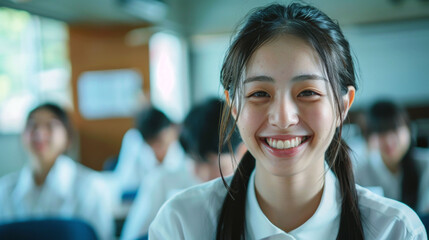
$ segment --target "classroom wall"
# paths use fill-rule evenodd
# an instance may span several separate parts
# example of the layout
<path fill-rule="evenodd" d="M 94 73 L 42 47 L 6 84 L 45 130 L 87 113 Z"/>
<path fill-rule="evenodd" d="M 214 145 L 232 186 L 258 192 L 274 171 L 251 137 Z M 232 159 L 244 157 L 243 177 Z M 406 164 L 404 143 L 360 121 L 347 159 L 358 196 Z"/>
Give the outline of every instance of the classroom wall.
<path fill-rule="evenodd" d="M 141 73 L 143 81 L 143 92 L 148 93 L 150 85 L 149 76 L 149 51 L 148 44 L 132 45 L 128 45 L 125 39 L 128 33 L 132 30 L 139 27 L 120 26 L 110 27 L 84 26 L 69 26 L 69 45 L 70 59 L 72 70 L 72 79 L 73 101 L 76 110 L 73 115 L 74 121 L 80 136 L 80 159 L 83 164 L 97 170 L 102 169 L 104 161 L 108 158 L 118 154 L 122 138 L 127 129 L 133 126 L 133 120 L 132 116 L 128 117 L 101 119 L 97 119 L 93 120 L 84 118 L 79 111 L 79 101 L 77 91 L 78 80 L 80 75 L 86 71 L 121 69 L 135 69 Z"/>
<path fill-rule="evenodd" d="M 25 152 L 21 143 L 21 134 L 0 134 L 0 177 L 8 173 L 19 170 L 26 162 L 27 160 Z"/>
<path fill-rule="evenodd" d="M 358 60 L 358 70 L 360 74 L 359 89 L 354 107 L 361 107 L 375 98 L 389 96 L 407 105 L 429 105 L 429 69 L 428 65 L 429 47 L 429 20 L 418 20 L 420 21 L 397 22 L 381 24 L 375 24 L 352 26 L 347 26 L 343 28 L 345 34 Z M 192 63 L 192 76 L 194 100 L 199 101 L 208 95 L 217 96 L 223 94 L 219 82 L 219 74 L 224 56 L 230 40 L 229 34 L 222 35 L 202 36 L 194 36 L 192 40 L 193 44 L 191 49 Z"/>
<path fill-rule="evenodd" d="M 385 97 L 389 97 L 393 98 L 407 106 L 420 105 L 429 105 L 429 69 L 428 65 L 429 47 L 429 20 L 421 20 L 417 21 L 401 22 L 386 24 L 369 25 L 356 27 L 350 27 L 345 29 L 345 35 L 347 36 L 358 61 L 358 65 L 360 72 L 360 89 L 357 95 L 356 106 L 362 106 L 378 98 Z"/>

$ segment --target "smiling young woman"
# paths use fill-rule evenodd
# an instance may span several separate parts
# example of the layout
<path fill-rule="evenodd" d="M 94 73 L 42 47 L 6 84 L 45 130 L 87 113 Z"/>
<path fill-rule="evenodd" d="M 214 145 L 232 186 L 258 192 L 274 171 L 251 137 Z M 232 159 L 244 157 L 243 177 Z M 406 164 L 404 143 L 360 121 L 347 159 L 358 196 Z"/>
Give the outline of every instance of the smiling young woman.
<path fill-rule="evenodd" d="M 250 15 L 235 37 L 226 55 L 220 76 L 228 104 L 224 110 L 222 126 L 220 130 L 220 143 L 227 143 L 234 130 L 238 129 L 248 151 L 241 160 L 237 170 L 232 178 L 219 179 L 188 190 L 178 195 L 163 207 L 152 225 L 149 234 L 149 239 L 356 239 L 426 239 L 425 229 L 415 213 L 405 205 L 377 196 L 355 184 L 347 145 L 341 139 L 342 122 L 353 102 L 357 88 L 353 63 L 348 43 L 337 24 L 315 7 L 295 3 L 287 6 L 275 4 L 256 10 Z"/>

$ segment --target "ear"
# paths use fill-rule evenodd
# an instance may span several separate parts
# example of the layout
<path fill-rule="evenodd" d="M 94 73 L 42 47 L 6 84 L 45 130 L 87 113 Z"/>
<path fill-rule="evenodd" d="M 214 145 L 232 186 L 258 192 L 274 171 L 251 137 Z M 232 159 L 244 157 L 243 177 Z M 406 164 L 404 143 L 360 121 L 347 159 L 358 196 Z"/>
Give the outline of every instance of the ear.
<path fill-rule="evenodd" d="M 341 121 L 344 121 L 347 116 L 348 112 L 352 105 L 354 101 L 356 89 L 352 86 L 348 86 L 348 90 L 346 94 L 342 97 L 343 103 L 344 108 L 342 113 L 342 117 Z M 338 127 L 340 123 L 338 123 L 337 125 Z"/>
<path fill-rule="evenodd" d="M 340 119 L 338 119 L 337 126 L 338 128 L 340 125 L 340 123 L 346 119 L 346 118 L 351 106 L 352 106 L 354 99 L 355 101 L 355 97 L 356 89 L 352 86 L 348 86 L 347 89 L 347 93 L 342 97 L 343 103 L 344 108 L 342 113 L 343 117 L 340 122 Z"/>
<path fill-rule="evenodd" d="M 237 115 L 237 110 L 235 105 L 231 105 L 231 102 L 229 92 L 230 91 L 226 90 L 224 92 L 226 100 L 226 101 L 228 105 L 231 108 L 231 112 L 234 118 L 235 120 Z"/>

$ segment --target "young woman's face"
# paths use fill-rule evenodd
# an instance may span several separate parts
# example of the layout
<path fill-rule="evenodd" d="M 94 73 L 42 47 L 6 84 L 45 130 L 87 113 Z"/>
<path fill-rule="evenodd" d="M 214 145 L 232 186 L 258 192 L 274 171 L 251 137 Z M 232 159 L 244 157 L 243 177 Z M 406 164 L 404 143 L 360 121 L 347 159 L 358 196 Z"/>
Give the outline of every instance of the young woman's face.
<path fill-rule="evenodd" d="M 380 134 L 374 134 L 372 137 L 376 142 L 382 156 L 384 160 L 394 164 L 399 163 L 406 153 L 410 145 L 411 137 L 409 128 L 405 124 L 395 130 Z"/>
<path fill-rule="evenodd" d="M 257 160 L 257 168 L 261 167 L 270 174 L 278 176 L 289 176 L 308 169 L 314 169 L 314 171 L 323 171 L 324 165 L 324 154 L 332 139 L 336 126 L 339 122 L 336 115 L 331 88 L 326 78 L 317 53 L 305 42 L 296 36 L 286 35 L 277 38 L 263 45 L 254 53 L 246 67 L 243 88 L 244 94 L 241 99 L 243 104 L 237 123 L 242 137 L 248 149 Z"/>
<path fill-rule="evenodd" d="M 23 139 L 24 143 L 31 153 L 35 156 L 37 160 L 44 162 L 49 161 L 55 161 L 56 158 L 66 150 L 69 141 L 67 131 L 63 124 L 53 113 L 46 109 L 40 109 L 33 113 L 29 119 L 23 134 Z"/>

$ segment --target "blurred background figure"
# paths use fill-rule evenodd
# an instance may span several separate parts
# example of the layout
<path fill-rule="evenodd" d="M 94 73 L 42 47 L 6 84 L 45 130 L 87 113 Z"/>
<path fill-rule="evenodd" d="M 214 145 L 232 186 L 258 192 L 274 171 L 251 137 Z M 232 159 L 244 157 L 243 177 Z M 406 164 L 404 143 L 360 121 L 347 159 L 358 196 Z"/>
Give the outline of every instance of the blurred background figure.
<path fill-rule="evenodd" d="M 112 173 L 103 173 L 111 187 L 110 191 L 114 207 L 114 214 L 118 228 L 115 233 L 119 235 L 122 230 L 122 226 L 128 214 L 131 205 L 139 191 L 146 191 L 143 186 L 152 172 L 159 168 L 168 169 L 172 171 L 183 167 L 185 163 L 185 154 L 178 141 L 179 130 L 179 126 L 173 123 L 163 112 L 152 106 L 147 106 L 136 115 L 135 120 L 135 127 L 128 130 L 124 135 L 116 165 Z"/>
<path fill-rule="evenodd" d="M 219 130 L 223 101 L 216 99 L 209 99 L 193 108 L 188 114 L 184 121 L 180 136 L 180 142 L 188 157 L 187 166 L 183 169 L 160 169 L 151 173 L 148 178 L 146 183 L 142 186 L 126 220 L 122 234 L 120 239 L 135 239 L 146 235 L 150 224 L 163 203 L 176 193 L 188 187 L 220 177 L 220 165 L 224 176 L 232 174 L 235 168 L 231 163 L 231 158 L 240 159 L 245 150 L 241 142 L 240 138 L 237 133 L 232 137 L 231 144 L 232 153 L 228 146 L 223 146 L 219 155 Z"/>
<path fill-rule="evenodd" d="M 429 174 L 429 150 L 416 147 L 415 139 L 407 112 L 401 107 L 394 102 L 389 100 L 380 100 L 373 103 L 367 112 L 366 121 L 366 127 L 364 134 L 367 141 L 367 152 L 359 155 L 355 172 L 357 183 L 363 186 L 368 187 L 387 197 L 404 202 L 419 213 L 425 212 L 429 211 L 429 180 L 427 175 Z"/>
<path fill-rule="evenodd" d="M 176 124 L 172 123 L 168 117 L 163 112 L 152 106 L 148 106 L 138 113 L 135 119 L 135 127 L 127 131 L 123 138 L 116 168 L 114 170 L 114 174 L 117 176 L 122 192 L 137 190 L 147 174 L 155 168 L 161 166 L 168 168 L 174 169 L 182 165 L 184 156 L 183 150 L 178 142 L 179 128 Z"/>
<path fill-rule="evenodd" d="M 102 181 L 100 176 L 94 171 L 87 168 L 76 162 L 64 154 L 69 147 L 72 139 L 72 125 L 65 111 L 57 105 L 51 103 L 47 103 L 38 106 L 31 111 L 28 116 L 22 138 L 24 144 L 29 153 L 29 163 L 18 172 L 12 173 L 0 178 L 0 222 L 11 222 L 38 218 L 61 217 L 82 219 L 88 223 L 94 228 L 100 239 L 112 239 L 114 227 L 112 212 L 108 196 L 107 188 Z"/>

